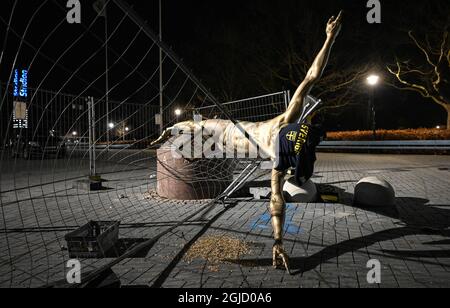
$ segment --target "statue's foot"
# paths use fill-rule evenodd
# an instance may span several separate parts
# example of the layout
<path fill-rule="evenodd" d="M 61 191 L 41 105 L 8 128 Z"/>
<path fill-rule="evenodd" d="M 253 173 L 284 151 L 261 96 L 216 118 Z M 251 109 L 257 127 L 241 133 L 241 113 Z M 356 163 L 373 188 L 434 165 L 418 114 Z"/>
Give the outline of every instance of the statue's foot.
<path fill-rule="evenodd" d="M 169 140 L 172 135 L 172 129 L 174 128 L 167 128 L 160 137 L 152 142 L 150 144 L 151 147 L 165 143 L 168 139 Z"/>
<path fill-rule="evenodd" d="M 275 244 L 273 248 L 273 265 L 274 269 L 286 269 L 287 273 L 290 275 L 292 275 L 290 270 L 289 257 L 285 251 L 282 244 Z"/>

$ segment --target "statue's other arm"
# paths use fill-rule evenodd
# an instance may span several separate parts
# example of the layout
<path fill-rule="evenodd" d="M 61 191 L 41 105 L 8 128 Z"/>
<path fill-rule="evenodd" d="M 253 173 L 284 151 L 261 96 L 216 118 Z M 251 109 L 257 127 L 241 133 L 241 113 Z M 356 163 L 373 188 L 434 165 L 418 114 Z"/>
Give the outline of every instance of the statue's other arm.
<path fill-rule="evenodd" d="M 273 265 L 275 269 L 281 266 L 285 267 L 288 272 L 290 272 L 289 264 L 289 260 L 288 256 L 284 250 L 283 245 L 283 238 L 285 218 L 286 207 L 286 203 L 283 195 L 283 191 L 284 179 L 286 172 L 280 171 L 274 169 L 272 172 L 271 185 L 272 194 L 269 207 L 270 211 L 275 243 L 273 247 Z"/>

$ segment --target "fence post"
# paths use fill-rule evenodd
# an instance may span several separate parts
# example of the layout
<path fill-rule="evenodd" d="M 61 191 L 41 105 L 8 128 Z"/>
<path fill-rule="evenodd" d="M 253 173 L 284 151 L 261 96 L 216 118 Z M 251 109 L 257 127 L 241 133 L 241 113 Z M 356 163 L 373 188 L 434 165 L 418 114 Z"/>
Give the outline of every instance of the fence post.
<path fill-rule="evenodd" d="M 4 142 L 7 138 L 6 133 L 5 134 L 5 136 L 4 137 L 3 132 L 7 132 L 10 132 L 9 131 L 8 127 L 3 127 L 4 120 L 3 122 L 2 120 L 0 123 L 0 139 L 4 144 L 0 145 L 0 151 L 5 145 L 5 142 Z M 1 101 L 2 101 L 3 97 L 3 83 L 0 83 L 0 114 L 8 113 L 6 112 L 7 108 L 5 107 L 4 106 Z M 6 122 L 8 122 L 9 121 L 4 121 Z"/>
<path fill-rule="evenodd" d="M 94 98 L 92 97 L 88 97 L 88 105 L 89 127 L 89 148 L 90 170 L 90 176 L 92 177 L 96 176 L 96 169 L 95 136 L 95 111 Z"/>
<path fill-rule="evenodd" d="M 288 108 L 291 100 L 290 94 L 290 90 L 286 90 L 288 91 L 285 91 L 285 101 L 286 109 Z"/>

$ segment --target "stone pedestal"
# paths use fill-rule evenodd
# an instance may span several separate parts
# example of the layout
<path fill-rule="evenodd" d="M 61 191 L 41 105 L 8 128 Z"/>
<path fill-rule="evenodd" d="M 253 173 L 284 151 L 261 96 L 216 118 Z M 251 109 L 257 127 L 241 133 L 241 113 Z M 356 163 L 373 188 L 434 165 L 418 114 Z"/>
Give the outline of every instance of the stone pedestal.
<path fill-rule="evenodd" d="M 233 177 L 233 168 L 230 160 L 212 159 L 193 159 L 175 158 L 170 147 L 163 147 L 157 151 L 157 192 L 160 197 L 175 200 L 196 200 L 213 199 L 220 195 L 232 183 Z"/>
<path fill-rule="evenodd" d="M 284 185 L 283 189 L 286 202 L 299 203 L 310 203 L 318 201 L 318 193 L 316 185 L 310 180 L 302 186 L 298 186 L 294 178 L 290 178 Z"/>

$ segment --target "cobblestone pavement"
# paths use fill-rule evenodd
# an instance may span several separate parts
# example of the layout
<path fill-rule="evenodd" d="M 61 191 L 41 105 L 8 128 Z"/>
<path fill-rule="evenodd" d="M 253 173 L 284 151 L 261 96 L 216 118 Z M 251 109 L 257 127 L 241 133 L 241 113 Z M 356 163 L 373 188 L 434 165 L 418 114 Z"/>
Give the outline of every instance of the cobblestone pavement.
<path fill-rule="evenodd" d="M 320 154 L 314 179 L 316 183 L 330 185 L 341 191 L 341 204 L 312 203 L 308 204 L 288 204 L 285 239 L 285 247 L 291 257 L 292 277 L 281 270 L 273 270 L 271 266 L 272 231 L 267 210 L 268 202 L 246 199 L 230 209 L 218 204 L 201 217 L 197 217 L 162 238 L 153 246 L 112 268 L 123 286 L 142 286 L 198 288 L 223 287 L 279 288 L 290 287 L 450 287 L 450 156 Z M 11 191 L 2 193 L 0 232 L 0 286 L 34 287 L 65 279 L 65 263 L 69 258 L 67 251 L 61 248 L 65 246 L 64 235 L 89 220 L 121 220 L 120 238 L 127 243 L 139 242 L 153 237 L 199 209 L 201 205 L 184 202 L 157 202 L 147 197 L 147 191 L 153 187 L 149 180 L 153 170 L 137 169 L 132 171 L 120 170 L 108 175 L 110 190 L 94 194 L 86 194 L 71 188 L 66 181 L 33 187 L 22 191 Z M 188 262 L 184 259 L 186 252 L 196 240 L 212 235 L 236 237 L 248 243 L 251 251 L 240 259 L 230 260 L 212 268 L 205 259 Z M 361 178 L 374 175 L 386 179 L 394 186 L 397 195 L 396 208 L 366 209 L 353 206 L 351 200 L 355 185 Z M 381 262 L 381 285 L 370 285 L 367 281 L 367 262 L 374 258 Z M 84 272 L 92 270 L 113 259 L 81 260 Z"/>

